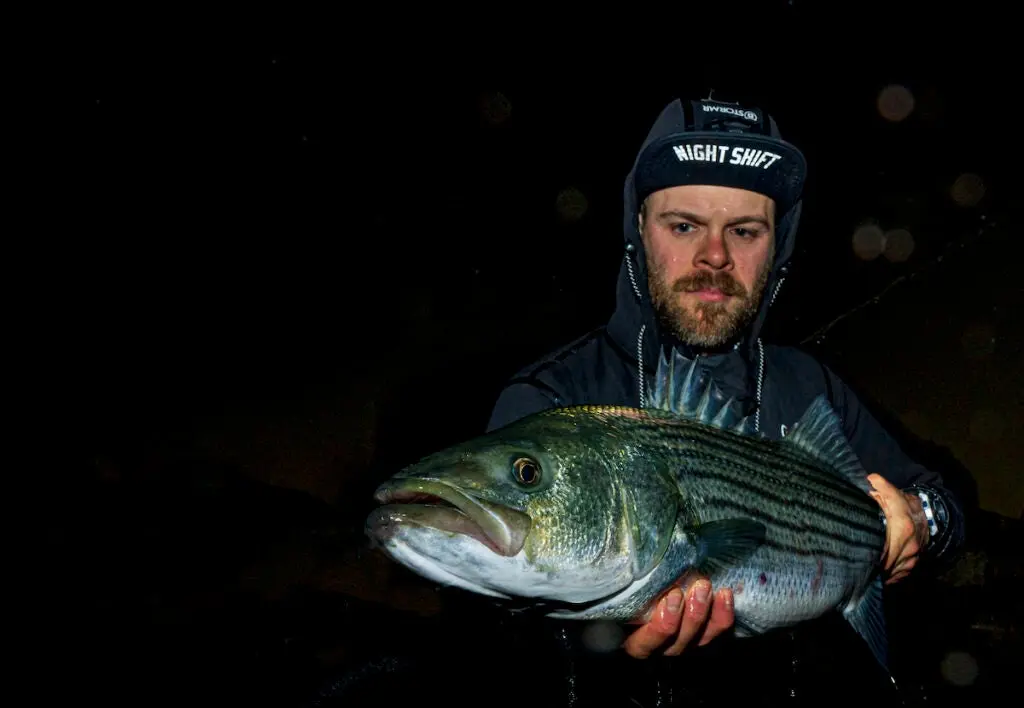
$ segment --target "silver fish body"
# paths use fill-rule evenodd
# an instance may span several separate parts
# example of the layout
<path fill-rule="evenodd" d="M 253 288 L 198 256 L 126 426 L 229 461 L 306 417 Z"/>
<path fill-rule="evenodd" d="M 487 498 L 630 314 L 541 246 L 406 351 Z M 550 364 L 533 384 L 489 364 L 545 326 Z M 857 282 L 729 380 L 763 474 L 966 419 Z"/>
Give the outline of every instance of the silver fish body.
<path fill-rule="evenodd" d="M 843 434 L 839 419 L 823 397 L 816 400 L 786 438 L 777 442 L 751 433 L 751 426 L 686 359 L 676 354 L 661 360 L 649 408 L 582 406 L 544 411 L 476 439 L 439 452 L 398 473 L 376 492 L 381 505 L 367 520 L 367 531 L 396 561 L 435 581 L 498 597 L 532 598 L 553 604 L 550 616 L 571 619 L 642 620 L 660 596 L 689 573 L 708 575 L 714 587 L 732 587 L 737 633 L 760 634 L 839 610 L 870 645 L 880 663 L 887 663 L 878 569 L 886 538 L 884 524 L 865 474 Z"/>

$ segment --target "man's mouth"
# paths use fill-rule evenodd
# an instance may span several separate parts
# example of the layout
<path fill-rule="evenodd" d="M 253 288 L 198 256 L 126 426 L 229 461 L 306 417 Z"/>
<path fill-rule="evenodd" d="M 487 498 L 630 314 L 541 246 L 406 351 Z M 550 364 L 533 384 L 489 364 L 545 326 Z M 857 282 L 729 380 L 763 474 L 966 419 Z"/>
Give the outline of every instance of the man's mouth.
<path fill-rule="evenodd" d="M 716 288 L 705 288 L 694 291 L 693 293 L 700 300 L 706 302 L 721 302 L 725 300 L 730 296 L 724 293 L 723 291 Z"/>

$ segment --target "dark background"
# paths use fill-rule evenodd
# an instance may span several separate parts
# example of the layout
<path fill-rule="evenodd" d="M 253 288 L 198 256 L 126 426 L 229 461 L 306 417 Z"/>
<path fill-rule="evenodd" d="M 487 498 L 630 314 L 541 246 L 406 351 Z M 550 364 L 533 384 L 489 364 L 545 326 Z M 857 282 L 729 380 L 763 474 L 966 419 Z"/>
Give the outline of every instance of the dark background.
<path fill-rule="evenodd" d="M 44 202 L 33 232 L 46 259 L 36 278 L 42 315 L 33 324 L 49 372 L 38 385 L 48 443 L 35 461 L 53 494 L 42 596 L 56 646 L 75 663 L 77 694 L 158 703 L 168 696 L 235 695 L 289 705 L 318 681 L 357 663 L 364 647 L 441 611 L 442 594 L 363 551 L 360 531 L 372 488 L 399 464 L 481 431 L 503 380 L 545 352 L 607 321 L 621 258 L 621 184 L 652 119 L 676 95 L 727 97 L 765 107 L 809 160 L 810 174 L 794 272 L 782 291 L 767 334 L 772 341 L 803 345 L 847 378 L 919 458 L 941 468 L 968 503 L 974 530 L 965 559 L 934 584 L 908 590 L 907 607 L 957 607 L 956 613 L 907 640 L 913 652 L 928 644 L 914 676 L 940 698 L 993 689 L 1009 676 L 999 668 L 1019 651 L 1019 543 L 1021 508 L 1021 293 L 1011 202 L 1020 176 L 1012 127 L 1019 122 L 995 31 L 1005 20 L 972 3 L 941 19 L 906 4 L 812 7 L 807 3 L 765 3 L 747 22 L 675 23 L 648 16 L 616 39 L 536 24 L 555 49 L 541 53 L 532 34 L 486 25 L 462 32 L 456 19 L 402 15 L 398 29 L 386 9 L 321 19 L 265 15 L 218 22 L 120 18 L 123 32 L 92 16 L 58 63 L 77 90 L 47 121 L 56 151 L 34 165 Z M 852 234 L 866 221 L 911 232 L 915 248 L 905 262 L 857 257 Z M 969 689 L 953 689 L 941 669 L 949 651 L 971 652 L 981 671 Z M 913 96 L 912 110 L 899 122 L 881 116 L 879 95 L 894 84 Z M 951 189 L 964 173 L 981 180 L 968 205 Z"/>

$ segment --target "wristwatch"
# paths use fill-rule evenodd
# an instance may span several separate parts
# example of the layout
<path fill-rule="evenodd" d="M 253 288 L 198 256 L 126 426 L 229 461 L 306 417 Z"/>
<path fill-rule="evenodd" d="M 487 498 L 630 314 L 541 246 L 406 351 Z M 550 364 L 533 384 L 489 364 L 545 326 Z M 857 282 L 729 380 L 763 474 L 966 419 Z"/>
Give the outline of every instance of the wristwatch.
<path fill-rule="evenodd" d="M 948 511 L 941 495 L 927 487 L 916 485 L 912 485 L 904 491 L 917 495 L 921 501 L 922 510 L 925 516 L 929 530 L 929 539 L 923 551 L 930 551 L 938 540 L 941 532 L 945 527 L 948 521 Z"/>
<path fill-rule="evenodd" d="M 929 530 L 929 539 L 923 551 L 928 551 L 932 549 L 942 529 L 948 521 L 948 513 L 943 499 L 927 487 L 912 485 L 902 490 L 906 493 L 915 494 L 920 499 L 922 508 Z M 887 520 L 884 514 L 880 512 L 883 525 L 887 525 Z"/>

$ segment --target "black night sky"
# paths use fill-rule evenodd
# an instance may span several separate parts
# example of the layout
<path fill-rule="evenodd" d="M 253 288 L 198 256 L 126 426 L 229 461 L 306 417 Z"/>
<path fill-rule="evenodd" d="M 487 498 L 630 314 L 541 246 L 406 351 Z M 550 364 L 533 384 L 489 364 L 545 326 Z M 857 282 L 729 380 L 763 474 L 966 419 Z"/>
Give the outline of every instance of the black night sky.
<path fill-rule="evenodd" d="M 711 49 L 632 46 L 577 38 L 578 46 L 541 57 L 525 35 L 449 41 L 417 31 L 364 30 L 350 18 L 339 31 L 236 30 L 82 42 L 65 67 L 79 89 L 56 117 L 62 149 L 44 178 L 54 199 L 37 222 L 39 237 L 61 245 L 38 285 L 57 295 L 37 341 L 49 341 L 52 427 L 69 452 L 52 478 L 59 488 L 50 601 L 74 651 L 94 657 L 81 670 L 87 692 L 127 701 L 178 672 L 182 687 L 207 678 L 253 686 L 255 672 L 292 672 L 308 684 L 354 657 L 344 613 L 429 615 L 439 600 L 414 579 L 354 553 L 372 488 L 397 465 L 481 431 L 503 380 L 539 356 L 605 322 L 611 311 L 621 252 L 621 185 L 650 122 L 673 96 L 720 96 L 764 106 L 809 159 L 810 173 L 796 260 L 766 334 L 772 341 L 799 344 L 839 316 L 848 315 L 804 346 L 834 367 L 920 453 L 955 470 L 979 524 L 1021 536 L 1022 399 L 1019 250 L 1012 250 L 1018 157 L 1008 135 L 1019 121 L 1005 93 L 1009 69 L 980 48 L 893 30 L 880 10 L 864 10 L 865 30 L 821 55 L 808 47 L 750 61 L 716 62 Z M 995 667 L 1009 649 L 958 628 L 929 670 L 949 651 L 974 651 L 988 688 L 999 685 Z M 773 3 L 767 11 L 792 32 L 839 22 L 802 3 Z M 960 623 L 1010 623 L 1005 606 Z M 986 535 L 970 553 L 998 557 Z M 886 232 L 887 252 L 862 254 Z"/>

